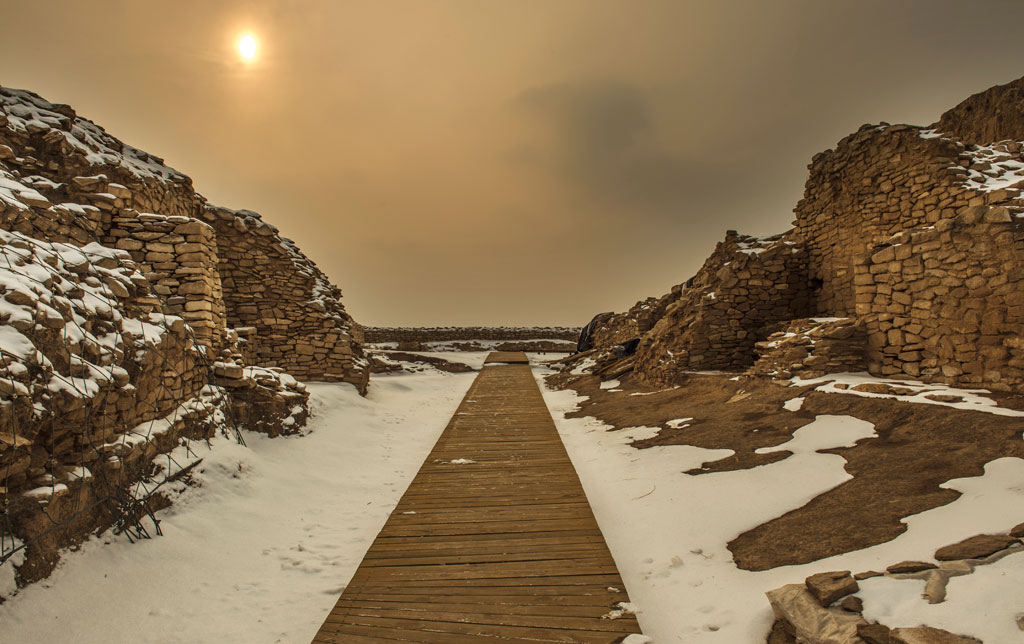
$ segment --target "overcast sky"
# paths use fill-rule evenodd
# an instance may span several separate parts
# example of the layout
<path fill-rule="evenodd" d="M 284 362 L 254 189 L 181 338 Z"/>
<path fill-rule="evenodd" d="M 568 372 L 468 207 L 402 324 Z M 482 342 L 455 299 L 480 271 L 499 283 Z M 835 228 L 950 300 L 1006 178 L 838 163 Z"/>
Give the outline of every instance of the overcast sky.
<path fill-rule="evenodd" d="M 1024 75 L 1024 1 L 638 0 L 292 0 L 288 1 L 0 0 L 0 83 L 69 104 L 122 140 L 155 154 L 192 177 L 199 192 L 218 205 L 256 210 L 295 241 L 343 290 L 345 306 L 358 321 L 372 325 L 501 324 L 585 324 L 595 312 L 624 309 L 645 296 L 662 294 L 692 274 L 730 227 L 753 235 L 788 229 L 811 157 L 868 121 L 928 123 L 968 95 Z M 257 61 L 241 63 L 234 44 L 242 31 L 251 31 L 261 42 Z"/>

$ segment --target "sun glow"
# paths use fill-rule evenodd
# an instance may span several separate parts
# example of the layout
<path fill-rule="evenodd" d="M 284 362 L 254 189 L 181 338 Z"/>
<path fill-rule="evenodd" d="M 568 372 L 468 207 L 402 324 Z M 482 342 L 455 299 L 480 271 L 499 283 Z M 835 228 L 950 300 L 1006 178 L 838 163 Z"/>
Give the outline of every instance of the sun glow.
<path fill-rule="evenodd" d="M 237 42 L 237 49 L 240 56 L 244 61 L 251 61 L 255 59 L 259 49 L 259 43 L 256 38 L 251 34 L 247 33 L 240 36 Z"/>

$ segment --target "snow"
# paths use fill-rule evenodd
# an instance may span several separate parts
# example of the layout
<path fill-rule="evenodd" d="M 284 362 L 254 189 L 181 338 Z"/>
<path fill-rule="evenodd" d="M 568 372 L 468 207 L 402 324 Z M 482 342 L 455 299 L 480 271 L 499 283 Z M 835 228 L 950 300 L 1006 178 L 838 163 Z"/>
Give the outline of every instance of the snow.
<path fill-rule="evenodd" d="M 460 362 L 468 365 L 477 370 L 481 369 L 484 365 L 485 360 L 489 353 L 488 351 L 479 352 L 439 351 L 417 351 L 415 352 L 408 352 L 418 355 L 441 358 L 453 362 Z"/>
<path fill-rule="evenodd" d="M 615 379 L 613 380 L 605 381 L 600 384 L 600 389 L 605 389 L 614 390 L 619 388 L 621 384 L 619 380 Z"/>
<path fill-rule="evenodd" d="M 811 379 L 801 379 L 798 375 L 790 380 L 793 386 L 804 386 L 819 384 L 815 391 L 830 393 L 840 393 L 877 398 L 887 398 L 905 402 L 938 405 L 960 409 L 985 412 L 997 415 L 1019 417 L 1024 416 L 1024 411 L 999 407 L 997 402 L 984 395 L 992 393 L 985 389 L 961 389 L 938 383 L 928 384 L 911 380 L 898 380 L 876 377 L 864 372 L 859 373 L 834 373 Z M 893 387 L 911 390 L 910 394 L 893 394 L 858 391 L 851 388 L 857 385 L 875 383 L 885 384 Z M 948 395 L 962 397 L 962 402 L 944 402 L 927 397 L 934 395 Z M 836 387 L 836 385 L 848 385 L 846 389 Z"/>
<path fill-rule="evenodd" d="M 802 406 L 805 399 L 804 397 L 797 397 L 786 401 L 783 405 L 784 409 L 791 411 L 796 411 L 800 410 Z"/>
<path fill-rule="evenodd" d="M 757 449 L 755 453 L 764 454 L 787 450 L 797 454 L 811 454 L 818 450 L 823 450 L 838 447 L 850 447 L 860 440 L 877 436 L 871 423 L 850 416 L 838 415 L 818 415 L 815 420 L 797 430 L 789 441 L 776 446 Z"/>
<path fill-rule="evenodd" d="M 589 357 L 587 357 L 576 365 L 569 373 L 573 375 L 582 375 L 588 373 L 591 368 L 597 364 L 595 360 Z"/>
<path fill-rule="evenodd" d="M 972 165 L 968 170 L 966 181 L 967 186 L 976 190 L 985 192 L 1008 188 L 1024 181 L 1024 163 L 1017 156 L 1013 154 L 1002 144 L 995 144 L 984 146 L 973 146 L 964 152 L 974 158 Z"/>
<path fill-rule="evenodd" d="M 793 451 L 786 459 L 745 470 L 688 475 L 683 472 L 732 454 L 730 450 L 713 450 L 683 445 L 637 449 L 630 446 L 641 427 L 617 431 L 591 417 L 566 419 L 564 414 L 576 409 L 581 398 L 571 391 L 549 391 L 541 378 L 550 371 L 535 367 L 535 373 L 622 576 L 631 600 L 640 610 L 637 616 L 644 633 L 659 643 L 763 642 L 774 618 L 764 592 L 824 571 L 882 569 L 899 561 L 926 557 L 936 549 L 982 532 L 1004 532 L 1024 518 L 1006 509 L 1024 507 L 1024 459 L 1002 458 L 987 464 L 984 476 L 947 482 L 945 486 L 964 493 L 952 503 L 906 518 L 907 531 L 887 543 L 803 565 L 753 572 L 737 569 L 725 544 L 740 534 L 801 505 L 849 479 L 842 456 L 815 451 L 870 438 L 875 433 L 870 423 L 847 416 L 820 416 L 796 432 L 789 442 L 761 451 Z M 965 581 L 966 577 L 951 581 L 951 594 Z M 1002 636 L 985 642 L 1017 641 Z"/>
<path fill-rule="evenodd" d="M 192 472 L 200 487 L 183 487 L 173 507 L 158 513 L 165 536 L 130 544 L 126 538 L 109 535 L 89 540 L 78 552 L 68 553 L 50 579 L 31 585 L 0 606 L 4 642 L 44 642 L 169 644 L 182 643 L 307 644 L 311 640 L 476 375 L 431 373 L 376 376 L 365 399 L 348 384 L 308 383 L 314 415 L 304 437 L 272 438 L 245 432 L 246 448 L 224 438 L 191 445 L 204 461 Z M 9 581 L 0 573 L 0 593 Z"/>

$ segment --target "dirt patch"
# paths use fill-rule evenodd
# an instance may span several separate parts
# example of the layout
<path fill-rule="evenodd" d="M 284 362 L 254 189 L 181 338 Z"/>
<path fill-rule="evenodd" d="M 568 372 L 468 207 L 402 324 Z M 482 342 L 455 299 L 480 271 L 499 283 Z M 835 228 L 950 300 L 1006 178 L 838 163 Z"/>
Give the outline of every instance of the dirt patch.
<path fill-rule="evenodd" d="M 663 428 L 656 437 L 633 443 L 639 449 L 659 445 L 684 444 L 713 449 L 733 449 L 736 454 L 685 473 L 693 475 L 749 468 L 789 457 L 789 452 L 756 455 L 755 450 L 784 443 L 798 429 L 823 414 L 848 415 L 873 423 L 879 437 L 860 441 L 854 447 L 823 450 L 844 457 L 854 478 L 816 497 L 807 504 L 743 533 L 728 544 L 738 568 L 761 571 L 779 566 L 801 564 L 890 541 L 906 530 L 902 518 L 952 502 L 960 493 L 938 487 L 950 479 L 982 475 L 986 463 L 1004 456 L 1024 457 L 1024 419 L 940 406 L 813 391 L 813 387 L 787 387 L 760 377 L 692 374 L 680 387 L 652 392 L 639 387 L 630 375 L 620 378 L 620 392 L 601 390 L 597 377 L 559 374 L 548 379 L 552 386 L 568 387 L 589 398 L 570 417 L 592 416 L 619 429 L 638 425 Z M 1024 398 L 1000 394 L 999 401 L 1004 407 L 1021 408 Z M 783 402 L 803 395 L 803 406 L 795 412 L 784 409 Z M 667 421 L 691 417 L 687 427 L 672 430 Z M 1024 519 L 1024 509 L 1019 516 L 1007 516 L 1008 525 Z"/>

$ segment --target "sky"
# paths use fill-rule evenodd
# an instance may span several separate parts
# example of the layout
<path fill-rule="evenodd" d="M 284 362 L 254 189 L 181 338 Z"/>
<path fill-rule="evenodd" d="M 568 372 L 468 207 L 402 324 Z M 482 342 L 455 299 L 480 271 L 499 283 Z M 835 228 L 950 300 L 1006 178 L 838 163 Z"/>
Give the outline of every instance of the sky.
<path fill-rule="evenodd" d="M 988 0 L 620 0 L 178 0 L 173 3 L 144 0 L 0 0 L 0 85 L 33 90 L 49 100 L 69 104 L 119 138 L 158 156 L 193 178 L 197 190 L 215 204 L 258 211 L 291 238 L 341 287 L 349 314 L 365 325 L 583 325 L 597 312 L 626 309 L 641 298 L 661 295 L 694 273 L 728 229 L 764 236 L 789 229 L 811 157 L 867 122 L 928 124 L 968 95 L 1024 75 L 1024 2 Z M 243 31 L 259 40 L 258 58 L 246 64 L 235 49 Z"/>

